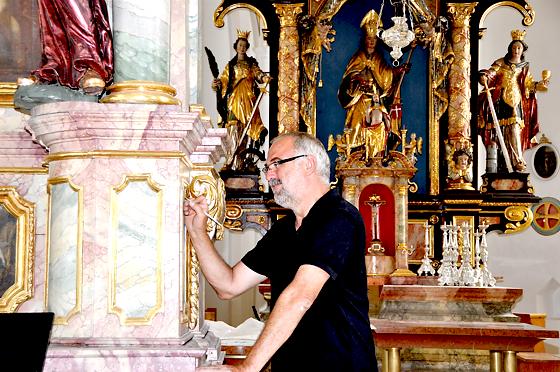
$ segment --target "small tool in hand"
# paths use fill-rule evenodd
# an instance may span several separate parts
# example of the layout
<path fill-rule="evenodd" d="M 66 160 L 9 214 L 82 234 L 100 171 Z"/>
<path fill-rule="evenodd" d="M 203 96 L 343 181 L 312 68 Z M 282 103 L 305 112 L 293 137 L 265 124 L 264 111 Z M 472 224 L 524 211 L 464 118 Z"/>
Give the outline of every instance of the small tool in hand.
<path fill-rule="evenodd" d="M 213 222 L 217 225 L 223 228 L 224 228 L 224 225 L 221 223 L 214 217 L 207 212 L 204 212 L 205 216 L 207 217 Z M 188 198 L 187 200 L 189 201 L 193 201 L 195 199 Z"/>

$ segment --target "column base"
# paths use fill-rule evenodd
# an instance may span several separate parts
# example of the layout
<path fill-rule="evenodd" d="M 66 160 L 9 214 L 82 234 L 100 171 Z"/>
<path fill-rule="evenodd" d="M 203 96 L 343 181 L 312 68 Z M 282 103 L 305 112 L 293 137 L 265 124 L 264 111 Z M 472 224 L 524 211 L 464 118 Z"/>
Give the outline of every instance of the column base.
<path fill-rule="evenodd" d="M 107 95 L 100 100 L 101 103 L 124 103 L 147 104 L 158 104 L 179 105 L 180 101 L 175 96 L 177 91 L 171 86 L 160 82 L 140 80 L 132 80 L 113 84 L 107 88 Z"/>

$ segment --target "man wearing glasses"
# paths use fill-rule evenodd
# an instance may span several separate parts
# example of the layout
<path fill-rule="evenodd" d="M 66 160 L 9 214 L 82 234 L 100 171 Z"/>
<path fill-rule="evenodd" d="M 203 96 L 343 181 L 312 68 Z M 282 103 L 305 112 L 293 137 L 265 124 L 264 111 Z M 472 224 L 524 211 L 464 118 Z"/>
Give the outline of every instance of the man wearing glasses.
<path fill-rule="evenodd" d="M 203 196 L 185 203 L 185 222 L 205 276 L 221 299 L 231 299 L 269 278 L 271 286 L 271 301 L 272 311 L 261 334 L 245 360 L 240 365 L 212 367 L 225 370 L 260 371 L 271 358 L 271 371 L 377 371 L 377 366 L 369 319 L 364 253 L 365 249 L 365 228 L 358 210 L 339 195 L 338 191 L 329 188 L 330 164 L 328 156 L 321 142 L 306 133 L 287 133 L 279 136 L 272 141 L 264 171 L 276 203 L 294 212 L 278 220 L 250 252 L 232 268 L 219 256 L 206 232 L 206 201 Z"/>

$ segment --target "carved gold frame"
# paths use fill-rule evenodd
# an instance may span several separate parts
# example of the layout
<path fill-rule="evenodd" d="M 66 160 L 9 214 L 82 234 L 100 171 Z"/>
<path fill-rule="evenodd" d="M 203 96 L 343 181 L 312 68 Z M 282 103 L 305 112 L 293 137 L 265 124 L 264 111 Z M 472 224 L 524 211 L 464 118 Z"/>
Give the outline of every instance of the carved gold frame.
<path fill-rule="evenodd" d="M 16 246 L 14 249 L 16 254 L 15 265 L 15 275 L 14 282 L 4 293 L 0 299 L 0 313 L 5 312 L 12 312 L 16 311 L 20 304 L 30 299 L 33 295 L 34 275 L 33 271 L 34 265 L 35 239 L 35 233 L 34 229 L 35 221 L 35 204 L 23 198 L 14 186 L 0 186 L 0 204 L 4 207 L 6 211 L 16 219 L 17 232 L 16 233 Z"/>
<path fill-rule="evenodd" d="M 143 174 L 139 175 L 126 175 L 120 184 L 114 187 L 111 193 L 111 229 L 112 233 L 111 246 L 111 250 L 112 264 L 109 276 L 110 303 L 108 312 L 117 315 L 122 325 L 150 325 L 156 314 L 162 310 L 163 302 L 163 271 L 162 252 L 163 230 L 163 187 L 159 185 L 152 179 L 150 175 Z M 144 182 L 154 192 L 157 198 L 157 238 L 156 249 L 157 253 L 156 264 L 156 298 L 155 305 L 147 311 L 143 317 L 126 317 L 123 311 L 118 305 L 116 296 L 117 294 L 117 245 L 116 232 L 118 229 L 119 217 L 117 201 L 119 193 L 125 190 L 132 182 Z"/>
<path fill-rule="evenodd" d="M 76 294 L 76 301 L 73 308 L 63 316 L 55 314 L 53 325 L 67 325 L 71 317 L 81 312 L 82 302 L 82 297 L 83 267 L 82 263 L 83 251 L 83 212 L 84 208 L 83 201 L 83 188 L 73 183 L 69 177 L 56 177 L 48 180 L 47 188 L 48 200 L 47 223 L 46 248 L 45 254 L 46 258 L 45 273 L 45 287 L 44 300 L 45 308 L 48 309 L 49 289 L 50 244 L 51 226 L 52 200 L 52 186 L 58 185 L 66 183 L 73 191 L 77 193 L 78 203 L 77 229 L 76 244 Z"/>

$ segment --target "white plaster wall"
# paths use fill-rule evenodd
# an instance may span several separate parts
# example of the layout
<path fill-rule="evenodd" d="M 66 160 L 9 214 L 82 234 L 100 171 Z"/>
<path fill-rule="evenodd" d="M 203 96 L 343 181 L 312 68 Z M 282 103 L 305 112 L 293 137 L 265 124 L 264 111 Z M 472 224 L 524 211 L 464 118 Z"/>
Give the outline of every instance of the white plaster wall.
<path fill-rule="evenodd" d="M 503 277 L 503 281 L 498 285 L 522 288 L 524 292 L 522 299 L 514 310 L 521 312 L 547 314 L 547 327 L 560 329 L 560 270 L 558 266 L 560 261 L 560 234 L 545 237 L 531 228 L 520 233 L 508 235 L 492 233 L 488 235 L 490 269 L 495 276 Z M 486 68 L 496 59 L 504 56 L 507 51 L 507 46 L 511 40 L 510 31 L 514 29 L 527 29 L 527 34 L 525 39 L 529 47 L 525 58 L 531 63 L 530 68 L 535 79 L 540 80 L 542 69 L 548 69 L 552 71 L 548 92 L 538 94 L 538 110 L 541 132 L 546 134 L 556 148 L 560 150 L 560 132 L 557 114 L 560 100 L 560 53 L 557 45 L 560 14 L 560 1 L 532 0 L 528 2 L 534 7 L 536 15 L 534 24 L 529 27 L 522 26 L 520 14 L 515 9 L 502 7 L 491 13 L 484 24 L 489 29 L 481 42 L 480 68 Z M 560 198 L 560 179 L 558 175 L 551 180 L 543 181 L 531 174 L 530 178 L 538 196 Z M 547 341 L 547 347 L 550 351 L 559 352 L 560 341 Z M 534 150 L 528 150 L 524 155 L 526 161 L 530 164 Z M 483 161 L 480 169 L 485 170 Z M 532 169 L 528 166 L 528 171 L 532 173 Z"/>
<path fill-rule="evenodd" d="M 253 317 L 252 305 L 259 311 L 266 309 L 266 303 L 261 295 L 256 288 L 249 290 L 233 300 L 220 300 L 209 285 L 205 283 L 206 302 L 205 307 L 213 307 L 217 309 L 217 319 L 225 322 L 233 326 L 237 326 L 248 318 Z M 254 247 L 262 235 L 257 231 L 253 229 L 246 229 L 244 232 L 237 232 L 227 231 L 224 235 L 224 240 L 216 242 L 216 248 L 229 265 L 235 265 L 250 250 Z"/>

